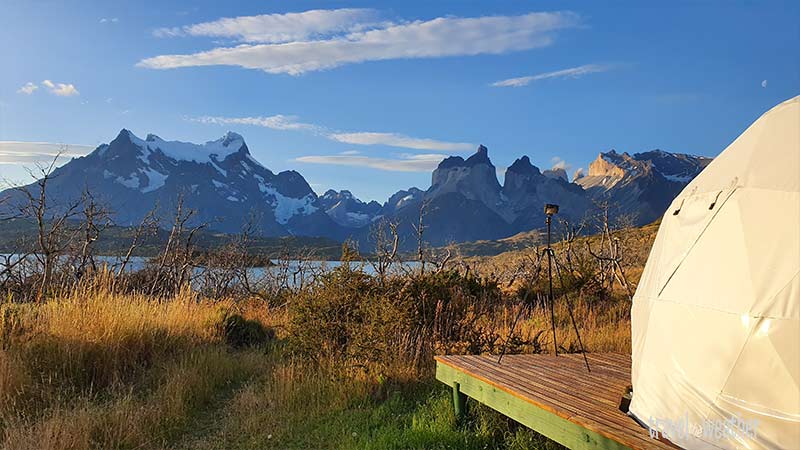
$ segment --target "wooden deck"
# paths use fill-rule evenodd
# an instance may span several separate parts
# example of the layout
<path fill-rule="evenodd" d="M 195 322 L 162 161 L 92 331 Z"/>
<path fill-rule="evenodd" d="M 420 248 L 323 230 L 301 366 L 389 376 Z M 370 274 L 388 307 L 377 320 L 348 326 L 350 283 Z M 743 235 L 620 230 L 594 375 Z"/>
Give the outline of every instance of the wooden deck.
<path fill-rule="evenodd" d="M 488 406 L 571 449 L 675 449 L 670 443 L 651 438 L 648 431 L 618 409 L 621 397 L 630 383 L 631 360 L 629 355 L 605 353 L 601 354 L 587 354 L 592 373 L 587 372 L 581 354 L 559 355 L 505 355 L 499 365 L 496 356 L 437 356 L 436 378 L 454 388 L 454 400 L 457 409 L 461 407 L 459 397 L 464 394 Z"/>

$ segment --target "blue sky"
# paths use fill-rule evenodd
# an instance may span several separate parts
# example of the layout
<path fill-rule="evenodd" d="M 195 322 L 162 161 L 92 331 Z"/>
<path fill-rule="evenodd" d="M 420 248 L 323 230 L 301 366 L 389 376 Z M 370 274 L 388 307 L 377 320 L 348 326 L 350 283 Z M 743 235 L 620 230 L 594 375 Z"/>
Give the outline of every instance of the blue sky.
<path fill-rule="evenodd" d="M 542 169 L 561 164 L 574 172 L 608 149 L 633 152 L 655 149 L 715 156 L 766 109 L 800 92 L 800 6 L 795 2 L 687 2 L 668 5 L 649 2 L 499 2 L 414 1 L 387 3 L 351 1 L 168 2 L 0 1 L 0 179 L 24 180 L 24 167 L 52 152 L 53 144 L 68 143 L 73 154 L 84 153 L 126 128 L 143 137 L 150 132 L 169 140 L 205 142 L 232 130 L 243 134 L 255 158 L 274 171 L 297 169 L 319 194 L 330 188 L 351 190 L 361 198 L 382 201 L 399 189 L 430 186 L 430 170 L 447 154 L 469 155 L 479 143 L 487 145 L 492 161 L 501 169 L 525 153 Z"/>

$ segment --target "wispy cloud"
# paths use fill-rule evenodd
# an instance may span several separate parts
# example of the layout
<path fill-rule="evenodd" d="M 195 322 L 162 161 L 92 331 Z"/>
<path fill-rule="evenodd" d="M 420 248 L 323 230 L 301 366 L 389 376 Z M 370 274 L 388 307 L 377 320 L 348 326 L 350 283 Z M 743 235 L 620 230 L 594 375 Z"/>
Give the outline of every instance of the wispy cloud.
<path fill-rule="evenodd" d="M 552 164 L 552 169 L 560 169 L 569 170 L 571 167 L 571 165 L 558 156 L 550 158 L 553 165 Z"/>
<path fill-rule="evenodd" d="M 278 130 L 301 130 L 319 132 L 323 130 L 321 127 L 311 124 L 303 123 L 297 121 L 298 117 L 290 115 L 282 115 L 250 117 L 225 117 L 205 116 L 194 118 L 188 118 L 191 121 L 208 124 L 225 125 L 247 125 L 258 126 Z"/>
<path fill-rule="evenodd" d="M 228 65 L 260 70 L 274 74 L 283 73 L 294 75 L 368 61 L 488 54 L 497 54 L 548 46 L 553 42 L 556 31 L 578 25 L 579 17 L 572 12 L 544 12 L 513 16 L 488 16 L 473 18 L 441 17 L 425 21 L 420 20 L 401 23 L 385 23 L 379 26 L 362 18 L 351 20 L 353 14 L 332 22 L 345 31 L 336 35 L 333 25 L 326 23 L 317 27 L 334 34 L 324 39 L 306 40 L 302 38 L 326 33 L 307 26 L 296 32 L 281 29 L 276 32 L 267 30 L 261 26 L 266 19 L 237 18 L 227 22 L 210 22 L 216 25 L 201 24 L 205 34 L 219 33 L 238 38 L 248 43 L 232 47 L 219 47 L 206 51 L 190 54 L 161 55 L 141 60 L 137 66 L 155 69 L 218 65 Z M 162 31 L 163 35 L 179 35 L 191 30 L 191 26 L 173 33 Z M 245 29 L 242 25 L 251 19 L 260 25 Z M 270 15 L 266 21 L 271 22 L 288 15 Z M 326 17 L 338 9 L 321 14 Z M 351 31 L 359 27 L 367 28 L 359 31 Z"/>
<path fill-rule="evenodd" d="M 467 151 L 473 148 L 474 144 L 459 142 L 451 142 L 425 138 L 416 138 L 397 133 L 375 132 L 343 132 L 331 130 L 323 126 L 300 122 L 298 116 L 286 115 L 275 115 L 271 116 L 243 117 L 225 117 L 205 116 L 187 119 L 195 122 L 220 125 L 247 125 L 258 126 L 278 130 L 288 130 L 307 131 L 337 142 L 358 145 L 380 145 L 418 150 L 453 152 Z"/>
<path fill-rule="evenodd" d="M 26 84 L 17 90 L 17 94 L 18 93 L 29 95 L 33 93 L 34 91 L 38 89 L 38 85 L 32 82 L 27 82 Z"/>
<path fill-rule="evenodd" d="M 303 40 L 362 30 L 367 27 L 378 24 L 378 12 L 371 9 L 346 9 L 312 10 L 299 13 L 271 14 L 225 18 L 213 21 L 178 27 L 156 29 L 153 34 L 158 37 L 199 36 L 234 39 L 240 42 L 255 43 L 283 43 Z"/>
<path fill-rule="evenodd" d="M 532 82 L 546 79 L 557 78 L 578 78 L 587 74 L 603 72 L 610 70 L 612 65 L 590 64 L 580 66 L 566 69 L 527 76 L 503 80 L 492 83 L 491 86 L 498 87 L 519 87 L 526 86 Z"/>
<path fill-rule="evenodd" d="M 78 156 L 82 156 L 92 151 L 94 147 L 86 145 L 66 144 L 43 142 L 9 141 L 0 141 L 0 164 L 28 164 L 40 162 L 51 162 L 56 156 L 60 154 L 61 158 L 68 158 Z"/>
<path fill-rule="evenodd" d="M 98 21 L 101 23 L 116 23 L 120 20 L 116 17 L 112 17 L 114 18 L 102 18 Z"/>
<path fill-rule="evenodd" d="M 364 167 L 386 171 L 407 172 L 429 172 L 437 167 L 440 161 L 444 159 L 444 155 L 436 154 L 403 155 L 396 159 L 366 157 L 368 156 L 344 155 L 336 155 L 304 156 L 296 158 L 295 161 L 303 163 L 308 163 L 334 165 L 358 167 Z"/>
<path fill-rule="evenodd" d="M 395 133 L 363 132 L 357 132 L 353 133 L 336 133 L 328 135 L 328 138 L 338 142 L 361 145 L 380 145 L 421 150 L 446 151 L 466 151 L 472 149 L 475 145 L 468 143 L 449 142 L 420 138 L 415 138 Z"/>
<path fill-rule="evenodd" d="M 45 80 L 40 84 L 44 87 L 52 94 L 59 96 L 76 96 L 81 94 L 73 84 L 61 83 L 55 83 L 49 80 Z"/>

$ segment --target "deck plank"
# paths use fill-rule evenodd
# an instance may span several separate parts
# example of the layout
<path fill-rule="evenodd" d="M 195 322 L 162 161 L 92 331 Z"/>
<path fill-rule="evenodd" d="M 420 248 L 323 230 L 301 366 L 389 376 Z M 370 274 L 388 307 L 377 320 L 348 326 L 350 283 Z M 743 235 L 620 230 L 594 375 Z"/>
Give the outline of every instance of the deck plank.
<path fill-rule="evenodd" d="M 618 410 L 619 399 L 630 382 L 631 359 L 629 355 L 604 353 L 587 355 L 591 372 L 586 371 L 582 354 L 556 355 L 506 355 L 499 364 L 495 355 L 457 355 L 437 356 L 437 378 L 450 385 L 455 381 L 447 378 L 458 378 L 462 384 L 475 380 L 467 394 L 517 420 L 522 416 L 524 424 L 573 448 L 603 448 L 613 445 L 622 448 L 675 449 L 669 442 L 652 439 L 647 430 L 630 417 Z M 503 396 L 499 403 L 492 395 Z M 581 434 L 578 438 L 570 434 Z"/>
<path fill-rule="evenodd" d="M 530 396 L 538 396 L 552 408 L 566 414 L 562 416 L 593 430 L 612 434 L 617 429 L 628 429 L 635 433 L 640 426 L 623 414 L 607 414 L 607 412 L 616 409 L 618 403 L 598 401 L 590 391 L 584 391 L 577 389 L 572 390 L 567 386 L 562 384 L 555 388 L 556 378 L 534 381 L 529 378 L 512 372 L 508 372 L 506 367 L 505 372 L 492 371 L 493 378 L 509 386 L 514 386 L 523 393 Z M 481 367 L 469 366 L 480 371 Z"/>

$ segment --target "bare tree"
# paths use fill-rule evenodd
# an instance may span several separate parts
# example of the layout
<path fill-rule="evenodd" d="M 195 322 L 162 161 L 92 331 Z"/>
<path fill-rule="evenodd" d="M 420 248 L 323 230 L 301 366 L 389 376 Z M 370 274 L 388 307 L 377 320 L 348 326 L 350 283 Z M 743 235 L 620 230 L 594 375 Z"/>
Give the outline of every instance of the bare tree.
<path fill-rule="evenodd" d="M 600 237 L 599 251 L 593 251 L 591 244 L 587 239 L 586 243 L 589 254 L 597 260 L 599 264 L 599 273 L 601 285 L 607 282 L 610 288 L 615 281 L 626 290 L 629 300 L 632 300 L 633 294 L 633 289 L 626 277 L 623 266 L 623 257 L 619 239 L 611 225 L 610 212 L 610 205 L 606 202 L 597 204 L 600 209 L 599 219 L 601 232 Z M 629 218 L 623 216 L 620 223 L 630 226 Z"/>
<path fill-rule="evenodd" d="M 157 209 L 157 205 L 145 215 L 134 230 L 134 233 L 131 239 L 131 242 L 126 253 L 117 269 L 116 276 L 119 277 L 124 273 L 135 251 L 141 244 L 142 239 L 147 235 L 155 234 L 157 232 L 159 221 L 156 215 Z"/>
<path fill-rule="evenodd" d="M 191 282 L 194 267 L 193 262 L 194 238 L 197 232 L 205 228 L 208 224 L 202 223 L 194 226 L 190 226 L 192 220 L 196 214 L 196 210 L 184 206 L 184 195 L 179 195 L 176 204 L 173 223 L 165 246 L 156 266 L 152 284 L 149 291 L 151 295 L 158 293 L 166 294 L 176 292 L 187 283 Z"/>
<path fill-rule="evenodd" d="M 427 209 L 430 203 L 428 199 L 423 199 L 420 205 L 418 223 L 412 226 L 415 232 L 417 239 L 417 259 L 420 264 L 421 273 L 425 273 L 425 247 L 424 234 L 426 227 L 424 223 L 424 219 L 427 213 Z"/>
<path fill-rule="evenodd" d="M 75 227 L 69 228 L 70 223 L 80 212 L 81 200 L 75 200 L 60 206 L 51 206 L 48 202 L 48 185 L 53 178 L 53 174 L 57 159 L 68 149 L 63 146 L 53 159 L 48 165 L 36 165 L 36 171 L 32 170 L 27 171 L 37 181 L 30 187 L 15 187 L 14 189 L 22 195 L 24 200 L 19 206 L 19 217 L 35 221 L 36 229 L 36 250 L 33 255 L 41 267 L 42 271 L 37 290 L 37 298 L 42 299 L 52 283 L 53 275 L 60 258 L 79 233 L 79 229 Z"/>
<path fill-rule="evenodd" d="M 96 201 L 96 200 L 87 187 L 83 192 L 81 201 L 82 209 L 80 214 L 82 217 L 82 222 L 80 226 L 82 230 L 82 243 L 73 266 L 76 276 L 76 280 L 80 279 L 87 270 L 95 271 L 97 269 L 93 250 L 93 246 L 102 233 L 112 224 L 110 210 Z"/>
<path fill-rule="evenodd" d="M 369 261 L 378 277 L 381 284 L 385 282 L 387 272 L 392 263 L 395 262 L 399 248 L 399 236 L 397 223 L 384 218 L 382 218 L 371 226 L 371 236 L 375 244 L 375 254 L 374 261 Z"/>

